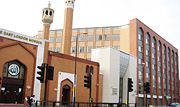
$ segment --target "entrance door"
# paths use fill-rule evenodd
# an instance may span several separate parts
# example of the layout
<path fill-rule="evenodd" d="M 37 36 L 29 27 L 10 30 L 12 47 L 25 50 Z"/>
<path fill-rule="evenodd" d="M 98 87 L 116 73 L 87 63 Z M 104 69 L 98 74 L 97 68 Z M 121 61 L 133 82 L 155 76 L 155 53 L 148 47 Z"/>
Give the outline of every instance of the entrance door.
<path fill-rule="evenodd" d="M 66 86 L 63 86 L 62 93 L 62 103 L 64 104 L 68 104 L 70 101 L 70 87 L 68 85 L 64 85 Z"/>
<path fill-rule="evenodd" d="M 3 86 L 2 85 L 1 92 L 1 99 L 2 97 L 1 102 L 6 103 L 21 103 L 22 99 L 22 86 L 14 85 L 5 84 L 7 85 Z"/>
<path fill-rule="evenodd" d="M 16 59 L 15 61 L 7 62 L 4 66 L 2 82 L 2 85 L 0 87 L 0 103 L 13 103 L 11 104 L 23 103 L 24 98 L 23 93 L 24 82 L 25 66 L 18 61 Z"/>
<path fill-rule="evenodd" d="M 23 80 L 19 80 L 7 78 L 3 78 L 3 83 L 1 89 L 1 96 L 0 103 L 22 103 L 23 84 Z"/>

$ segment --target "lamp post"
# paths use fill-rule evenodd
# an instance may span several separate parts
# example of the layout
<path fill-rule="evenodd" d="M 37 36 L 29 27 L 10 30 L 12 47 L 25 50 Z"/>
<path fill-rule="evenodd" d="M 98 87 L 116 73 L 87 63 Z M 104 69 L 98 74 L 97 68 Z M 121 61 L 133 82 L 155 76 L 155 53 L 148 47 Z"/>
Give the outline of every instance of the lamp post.
<path fill-rule="evenodd" d="M 81 34 L 87 35 L 86 34 L 88 33 L 84 32 L 83 33 L 77 33 L 76 40 L 75 49 L 76 47 L 75 52 L 75 62 L 74 75 L 74 79 L 73 92 L 73 97 L 74 95 L 73 100 L 73 106 L 75 107 L 76 97 L 76 83 L 77 77 L 76 79 L 77 75 L 76 77 L 77 71 L 76 67 L 77 69 L 77 58 L 78 44 L 78 36 Z"/>

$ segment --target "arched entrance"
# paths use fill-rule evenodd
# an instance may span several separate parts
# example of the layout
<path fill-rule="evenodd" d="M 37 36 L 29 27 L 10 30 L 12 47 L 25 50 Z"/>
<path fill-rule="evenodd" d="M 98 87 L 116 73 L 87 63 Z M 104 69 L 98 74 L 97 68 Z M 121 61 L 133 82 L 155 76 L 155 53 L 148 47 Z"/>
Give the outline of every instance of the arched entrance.
<path fill-rule="evenodd" d="M 25 66 L 18 61 L 16 60 L 12 61 L 11 61 L 4 64 L 3 74 L 1 90 L 0 95 L 0 103 L 23 103 L 23 99 L 24 81 L 25 70 Z"/>
<path fill-rule="evenodd" d="M 67 84 L 63 86 L 62 89 L 62 103 L 64 104 L 68 104 L 70 101 L 70 89 L 71 91 L 69 84 L 68 86 Z"/>

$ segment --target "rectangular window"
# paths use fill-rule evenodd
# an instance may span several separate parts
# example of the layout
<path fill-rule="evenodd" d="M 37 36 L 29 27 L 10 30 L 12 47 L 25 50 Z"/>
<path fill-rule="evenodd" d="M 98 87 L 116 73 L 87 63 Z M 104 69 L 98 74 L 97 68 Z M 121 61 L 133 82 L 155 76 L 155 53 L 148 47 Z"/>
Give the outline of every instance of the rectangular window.
<path fill-rule="evenodd" d="M 53 37 L 49 37 L 49 42 L 55 42 L 55 38 Z"/>
<path fill-rule="evenodd" d="M 94 37 L 96 36 L 90 35 L 87 36 L 87 41 L 94 41 Z"/>
<path fill-rule="evenodd" d="M 138 34 L 138 39 L 141 40 L 142 40 L 141 36 L 142 35 Z"/>
<path fill-rule="evenodd" d="M 78 35 L 78 41 L 86 41 L 87 39 L 85 38 L 88 38 L 84 35 L 80 35 L 79 37 Z"/>
<path fill-rule="evenodd" d="M 71 53 L 75 53 L 76 51 L 76 47 L 72 47 L 71 49 Z"/>
<path fill-rule="evenodd" d="M 79 50 L 80 54 L 81 53 L 85 52 L 85 48 L 84 47 L 80 47 Z"/>
<path fill-rule="evenodd" d="M 82 28 L 78 30 L 81 32 L 79 33 L 84 33 L 86 29 Z"/>
<path fill-rule="evenodd" d="M 94 49 L 92 48 L 94 47 L 90 46 L 88 47 L 87 48 L 87 52 L 90 53 L 91 53 L 91 49 Z"/>
<path fill-rule="evenodd" d="M 146 78 L 149 78 L 149 74 L 147 72 L 146 74 Z"/>
<path fill-rule="evenodd" d="M 142 47 L 140 46 L 138 46 L 138 51 L 142 52 Z"/>
<path fill-rule="evenodd" d="M 152 43 L 152 47 L 155 47 L 154 43 Z"/>
<path fill-rule="evenodd" d="M 143 45 L 142 41 L 139 41 L 138 39 L 138 45 L 142 47 L 143 47 Z"/>
<path fill-rule="evenodd" d="M 51 51 L 55 51 L 55 48 L 52 47 L 48 49 Z"/>
<path fill-rule="evenodd" d="M 149 40 L 147 38 L 146 40 L 146 44 L 149 44 Z"/>
<path fill-rule="evenodd" d="M 58 30 L 57 33 L 58 34 L 62 34 L 62 30 Z"/>
<path fill-rule="evenodd" d="M 104 34 L 103 36 L 103 40 L 108 40 L 108 38 L 109 40 L 108 35 Z"/>
<path fill-rule="evenodd" d="M 150 45 L 146 44 L 146 49 L 149 50 L 149 46 Z"/>
<path fill-rule="evenodd" d="M 146 67 L 149 67 L 149 62 L 146 61 Z"/>
<path fill-rule="evenodd" d="M 113 35 L 109 37 L 112 39 L 110 40 L 120 40 L 120 35 Z"/>
<path fill-rule="evenodd" d="M 96 40 L 98 41 L 102 40 L 102 35 L 96 35 Z"/>
<path fill-rule="evenodd" d="M 62 42 L 62 38 L 61 37 L 57 37 L 56 40 L 56 42 Z"/>
<path fill-rule="evenodd" d="M 55 31 L 50 31 L 50 35 L 54 35 L 55 33 Z"/>
<path fill-rule="evenodd" d="M 103 29 L 104 31 L 104 33 L 109 34 L 110 34 L 111 28 L 108 27 Z"/>
<path fill-rule="evenodd" d="M 138 64 L 142 64 L 142 59 L 139 58 L 138 60 Z"/>
<path fill-rule="evenodd" d="M 93 32 L 94 30 L 94 28 L 88 28 L 88 32 Z"/>
<path fill-rule="evenodd" d="M 60 47 L 56 47 L 55 50 L 55 52 L 61 52 L 61 48 Z"/>
<path fill-rule="evenodd" d="M 72 36 L 71 40 L 72 42 L 76 41 L 76 36 Z"/>

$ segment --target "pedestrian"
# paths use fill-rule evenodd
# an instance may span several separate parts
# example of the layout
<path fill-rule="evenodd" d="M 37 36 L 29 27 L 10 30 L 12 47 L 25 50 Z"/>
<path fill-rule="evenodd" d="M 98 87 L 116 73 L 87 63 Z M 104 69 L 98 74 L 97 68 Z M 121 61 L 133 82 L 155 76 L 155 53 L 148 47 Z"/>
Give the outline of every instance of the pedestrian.
<path fill-rule="evenodd" d="M 26 101 L 27 99 L 27 103 L 29 104 L 29 107 L 34 107 L 35 100 L 34 99 L 34 95 L 30 96 L 27 96 Z"/>
<path fill-rule="evenodd" d="M 35 95 L 32 95 L 31 98 L 32 100 L 31 107 L 34 107 L 35 103 L 35 98 L 34 100 Z"/>

